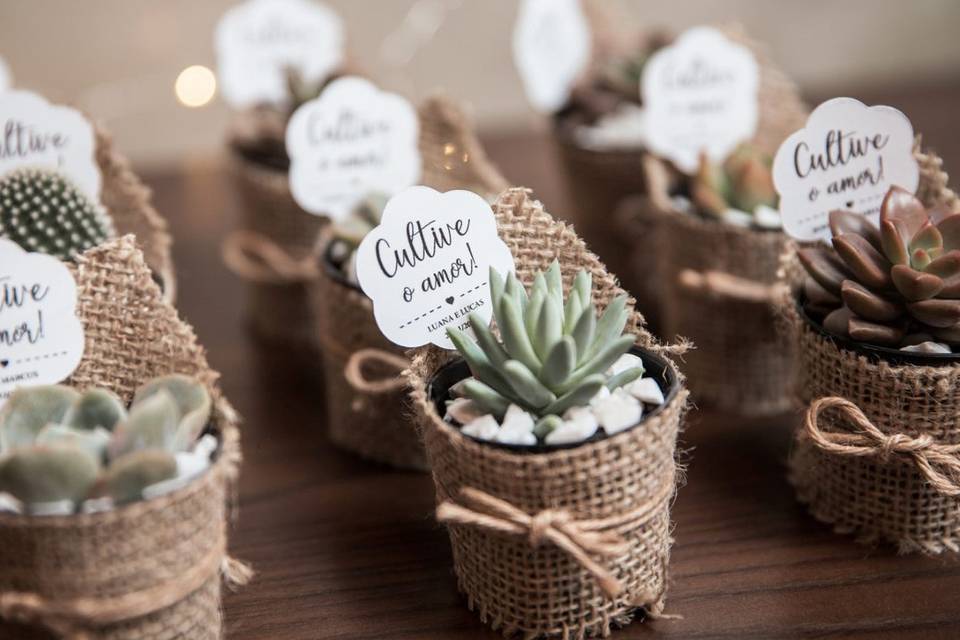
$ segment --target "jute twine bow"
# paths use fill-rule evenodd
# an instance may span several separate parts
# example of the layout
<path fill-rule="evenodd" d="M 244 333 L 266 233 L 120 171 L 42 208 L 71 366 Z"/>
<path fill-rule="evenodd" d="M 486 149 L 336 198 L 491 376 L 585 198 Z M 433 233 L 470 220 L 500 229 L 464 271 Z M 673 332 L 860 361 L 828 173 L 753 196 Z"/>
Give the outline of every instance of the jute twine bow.
<path fill-rule="evenodd" d="M 709 296 L 730 298 L 746 302 L 763 303 L 769 303 L 778 299 L 783 289 L 783 285 L 777 284 L 765 284 L 719 271 L 709 271 L 701 272 L 685 268 L 678 276 L 678 282 L 684 288 L 691 291 L 703 292 Z"/>
<path fill-rule="evenodd" d="M 242 278 L 266 284 L 293 284 L 310 281 L 318 276 L 317 262 L 311 257 L 300 259 L 293 257 L 283 248 L 262 234 L 246 230 L 237 230 L 228 236 L 222 245 L 222 257 L 228 268 Z"/>
<path fill-rule="evenodd" d="M 631 523 L 638 523 L 648 518 L 674 493 L 673 473 L 669 480 L 651 499 L 630 512 L 599 520 L 576 520 L 568 511 L 561 509 L 547 509 L 531 515 L 503 500 L 472 487 L 461 487 L 459 494 L 460 503 L 448 499 L 438 506 L 436 516 L 440 523 L 466 525 L 504 534 L 525 537 L 531 547 L 535 549 L 548 542 L 565 552 L 586 571 L 592 575 L 606 596 L 612 599 L 623 593 L 623 584 L 594 557 L 607 559 L 625 555 L 630 549 L 630 544 L 612 529 Z"/>
<path fill-rule="evenodd" d="M 222 539 L 206 556 L 181 575 L 173 579 L 142 590 L 109 597 L 84 597 L 66 600 L 49 599 L 37 593 L 8 591 L 0 593 L 0 617 L 28 625 L 41 625 L 58 635 L 71 640 L 86 640 L 91 637 L 87 630 L 145 616 L 174 605 L 199 589 L 219 571 L 230 588 L 244 585 L 252 578 L 253 572 L 247 565 L 225 555 L 225 544 Z"/>
<path fill-rule="evenodd" d="M 374 395 L 400 390 L 407 386 L 407 382 L 400 374 L 411 365 L 407 358 L 376 348 L 364 348 L 356 351 L 350 355 L 344 370 L 344 377 L 353 389 L 359 392 Z M 396 375 L 377 380 L 368 380 L 363 373 L 363 367 L 370 363 L 378 363 L 396 370 Z"/>
<path fill-rule="evenodd" d="M 934 489 L 945 496 L 960 496 L 960 444 L 941 444 L 928 434 L 913 437 L 903 434 L 885 434 L 873 424 L 856 404 L 840 397 L 823 397 L 812 402 L 805 416 L 805 433 L 820 449 L 828 453 L 844 456 L 888 458 L 894 454 L 911 459 Z M 853 427 L 849 433 L 822 431 L 818 424 L 820 413 L 827 409 L 835 409 L 839 411 L 848 425 Z"/>

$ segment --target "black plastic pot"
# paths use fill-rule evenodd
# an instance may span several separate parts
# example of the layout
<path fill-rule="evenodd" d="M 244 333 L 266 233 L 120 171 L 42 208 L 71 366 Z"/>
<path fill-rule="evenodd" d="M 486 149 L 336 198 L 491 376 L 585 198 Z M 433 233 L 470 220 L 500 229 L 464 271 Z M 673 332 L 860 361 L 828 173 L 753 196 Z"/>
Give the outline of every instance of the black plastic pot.
<path fill-rule="evenodd" d="M 922 354 L 902 351 L 898 349 L 858 342 L 846 336 L 840 336 L 829 332 L 823 328 L 822 324 L 810 316 L 805 309 L 803 299 L 799 297 L 796 301 L 798 313 L 805 323 L 825 338 L 829 339 L 842 349 L 865 356 L 875 362 L 883 361 L 896 366 L 947 366 L 960 363 L 960 353 L 944 354 Z"/>
<path fill-rule="evenodd" d="M 646 371 L 644 375 L 656 379 L 665 398 L 664 403 L 650 412 L 645 412 L 638 423 L 617 434 L 638 428 L 649 418 L 658 415 L 673 399 L 679 393 L 680 385 L 675 371 L 664 358 L 635 346 L 628 352 L 641 358 Z M 470 370 L 464 360 L 459 358 L 441 367 L 430 379 L 427 390 L 429 396 L 440 416 L 446 413 L 446 401 L 451 399 L 449 391 L 455 384 L 471 376 Z M 521 454 L 544 453 L 565 449 L 570 449 L 611 437 L 599 431 L 590 438 L 577 443 L 549 446 L 545 445 L 525 446 L 500 443 L 464 436 L 485 445 Z M 449 428 L 458 429 L 452 423 Z"/>

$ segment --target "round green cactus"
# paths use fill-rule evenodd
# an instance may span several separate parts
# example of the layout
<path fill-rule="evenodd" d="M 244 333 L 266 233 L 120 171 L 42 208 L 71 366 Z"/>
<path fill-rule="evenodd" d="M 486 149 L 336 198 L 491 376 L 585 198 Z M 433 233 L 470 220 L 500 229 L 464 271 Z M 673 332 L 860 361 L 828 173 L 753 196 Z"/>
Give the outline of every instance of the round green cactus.
<path fill-rule="evenodd" d="M 643 367 L 634 367 L 609 378 L 604 372 L 634 345 L 635 336 L 623 333 L 628 317 L 625 295 L 613 299 L 599 318 L 591 298 L 592 277 L 585 271 L 578 272 L 568 299 L 564 302 L 560 266 L 555 260 L 547 271 L 536 274 L 529 296 L 512 273 L 504 280 L 494 269 L 490 270 L 489 278 L 494 315 L 501 337 L 499 341 L 483 321 L 473 313 L 469 318 L 476 342 L 456 328 L 448 328 L 448 335 L 471 369 L 474 377 L 463 382 L 460 390 L 484 410 L 501 418 L 512 403 L 541 418 L 541 427 L 547 426 L 571 407 L 585 405 L 605 386 L 611 391 L 643 375 Z"/>
<path fill-rule="evenodd" d="M 63 260 L 68 260 L 116 235 L 112 221 L 102 206 L 92 201 L 64 176 L 52 170 L 24 168 L 13 171 L 0 179 L 0 235 L 15 242 L 27 251 L 45 253 Z"/>

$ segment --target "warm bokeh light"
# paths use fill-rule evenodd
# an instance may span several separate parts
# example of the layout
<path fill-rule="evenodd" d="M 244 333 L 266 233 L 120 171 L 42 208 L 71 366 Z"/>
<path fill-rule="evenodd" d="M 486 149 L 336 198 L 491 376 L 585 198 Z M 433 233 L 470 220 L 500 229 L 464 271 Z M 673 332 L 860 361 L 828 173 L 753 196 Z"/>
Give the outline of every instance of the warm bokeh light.
<path fill-rule="evenodd" d="M 216 93 L 216 79 L 214 73 L 207 67 L 200 65 L 193 65 L 184 69 L 178 76 L 175 83 L 175 93 L 179 102 L 185 106 L 193 108 L 201 107 L 209 103 Z"/>

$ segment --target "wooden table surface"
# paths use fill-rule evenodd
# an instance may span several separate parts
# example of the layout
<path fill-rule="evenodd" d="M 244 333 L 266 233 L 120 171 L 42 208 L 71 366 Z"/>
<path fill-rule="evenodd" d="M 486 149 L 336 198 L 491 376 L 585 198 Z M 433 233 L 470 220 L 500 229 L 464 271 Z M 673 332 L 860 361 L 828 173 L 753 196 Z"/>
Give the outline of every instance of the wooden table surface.
<path fill-rule="evenodd" d="M 331 447 L 325 434 L 323 389 L 316 377 L 295 363 L 294 355 L 255 341 L 244 328 L 242 284 L 221 265 L 218 242 L 234 223 L 234 198 L 221 170 L 208 164 L 146 174 L 155 191 L 155 204 L 173 225 L 181 313 L 194 325 L 214 367 L 223 373 L 223 389 L 245 419 L 242 429 L 245 458 L 240 486 L 239 519 L 231 538 L 232 552 L 256 567 L 256 581 L 224 601 L 229 639 L 415 639 L 420 638 L 492 639 L 500 637 L 483 626 L 457 593 L 446 532 L 432 520 L 433 488 L 427 475 L 397 472 L 360 461 Z M 960 638 L 960 565 L 954 557 L 900 557 L 888 548 L 864 548 L 811 519 L 796 502 L 783 470 L 795 416 L 757 422 L 693 411 L 680 441 L 689 461 L 688 479 L 673 507 L 676 541 L 671 560 L 667 610 L 683 619 L 631 624 L 614 638 L 777 638 L 842 637 L 873 638 Z M 569 213 L 555 162 L 542 135 L 488 136 L 487 149 L 513 183 L 532 187 L 552 213 Z M 960 166 L 960 139 L 955 114 L 960 107 L 960 87 L 862 94 L 866 102 L 899 105 L 950 166 Z"/>

